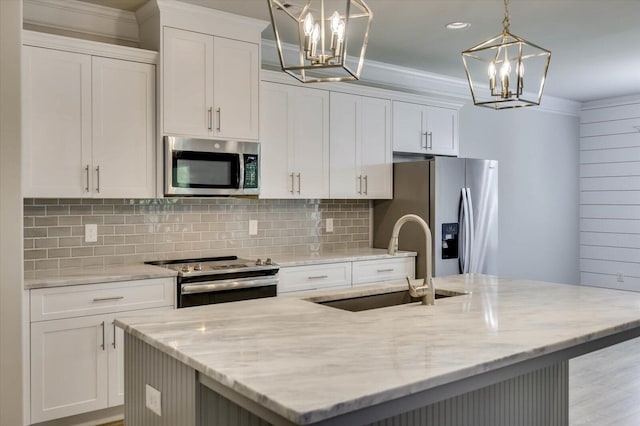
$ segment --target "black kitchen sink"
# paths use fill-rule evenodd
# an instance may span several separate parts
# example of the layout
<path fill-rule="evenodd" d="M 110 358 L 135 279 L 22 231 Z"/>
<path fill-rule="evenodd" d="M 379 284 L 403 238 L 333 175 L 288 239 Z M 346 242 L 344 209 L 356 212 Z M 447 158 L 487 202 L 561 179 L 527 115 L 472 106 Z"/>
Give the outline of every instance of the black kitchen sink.
<path fill-rule="evenodd" d="M 315 303 L 339 309 L 356 312 L 418 302 L 421 303 L 421 298 L 414 298 L 410 295 L 408 290 L 370 295 L 344 298 L 318 302 Z M 464 293 L 453 292 L 436 290 L 435 295 L 437 299 L 463 295 Z"/>

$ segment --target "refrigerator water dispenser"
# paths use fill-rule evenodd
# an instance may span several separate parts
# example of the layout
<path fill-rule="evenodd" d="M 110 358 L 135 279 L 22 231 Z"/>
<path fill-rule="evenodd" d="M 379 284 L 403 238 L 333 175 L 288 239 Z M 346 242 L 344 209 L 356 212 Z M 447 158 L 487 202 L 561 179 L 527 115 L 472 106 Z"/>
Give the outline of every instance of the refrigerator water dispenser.
<path fill-rule="evenodd" d="M 442 259 L 458 259 L 458 247 L 459 225 L 458 223 L 442 223 Z"/>

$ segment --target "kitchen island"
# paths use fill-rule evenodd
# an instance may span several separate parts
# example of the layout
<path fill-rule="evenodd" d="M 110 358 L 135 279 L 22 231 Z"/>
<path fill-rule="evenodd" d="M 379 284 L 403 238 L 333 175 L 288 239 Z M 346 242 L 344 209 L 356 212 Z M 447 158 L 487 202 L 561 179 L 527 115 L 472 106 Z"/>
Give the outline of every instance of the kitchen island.
<path fill-rule="evenodd" d="M 125 418 L 128 425 L 152 424 L 157 425 L 381 425 L 385 424 L 422 425 L 568 425 L 568 362 L 570 358 L 640 336 L 640 294 L 603 289 L 476 275 L 463 275 L 435 279 L 436 288 L 459 296 L 436 300 L 435 307 L 414 303 L 353 313 L 312 302 L 354 295 L 318 294 L 307 300 L 290 297 L 265 299 L 185 309 L 158 315 L 124 319 L 116 322 L 125 329 Z M 145 407 L 146 384 L 161 392 L 161 417 Z M 403 283 L 357 289 L 360 294 L 397 290 Z"/>

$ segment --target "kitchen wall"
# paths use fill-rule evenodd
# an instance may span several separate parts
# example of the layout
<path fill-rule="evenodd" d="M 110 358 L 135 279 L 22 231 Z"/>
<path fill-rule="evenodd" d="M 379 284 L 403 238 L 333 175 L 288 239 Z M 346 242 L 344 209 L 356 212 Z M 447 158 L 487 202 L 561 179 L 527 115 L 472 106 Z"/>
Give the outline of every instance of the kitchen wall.
<path fill-rule="evenodd" d="M 22 0 L 0 2 L 0 104 L 0 425 L 23 425 L 23 403 L 25 399 L 23 383 L 24 360 L 23 355 L 23 270 L 15 266 L 22 264 L 22 203 L 20 171 L 21 157 L 21 99 L 20 88 Z"/>
<path fill-rule="evenodd" d="M 174 198 L 149 200 L 99 199 L 24 199 L 24 248 L 25 270 L 35 270 L 134 263 L 149 260 L 224 255 L 235 255 L 278 259 L 278 255 L 364 248 L 369 247 L 369 202 L 365 200 L 266 200 L 219 198 Z M 98 241 L 94 243 L 84 242 L 84 224 L 98 224 Z M 249 219 L 258 221 L 258 236 L 249 236 L 248 224 Z M 328 234 L 324 227 L 326 218 L 334 219 L 334 232 Z"/>
<path fill-rule="evenodd" d="M 544 112 L 534 108 L 496 111 L 467 104 L 460 112 L 460 156 L 495 159 L 499 160 L 499 227 L 500 275 L 575 284 L 579 283 L 579 120 L 576 116 Z"/>

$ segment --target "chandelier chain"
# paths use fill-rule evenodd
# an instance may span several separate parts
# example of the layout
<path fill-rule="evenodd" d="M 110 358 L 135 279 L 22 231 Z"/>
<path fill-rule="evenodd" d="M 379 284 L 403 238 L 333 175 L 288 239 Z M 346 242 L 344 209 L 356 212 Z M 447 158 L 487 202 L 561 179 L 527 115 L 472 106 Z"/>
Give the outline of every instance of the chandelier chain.
<path fill-rule="evenodd" d="M 509 6 L 510 0 L 504 0 L 505 11 L 505 15 L 503 21 L 503 28 L 504 32 L 509 32 L 510 22 L 509 10 Z"/>

